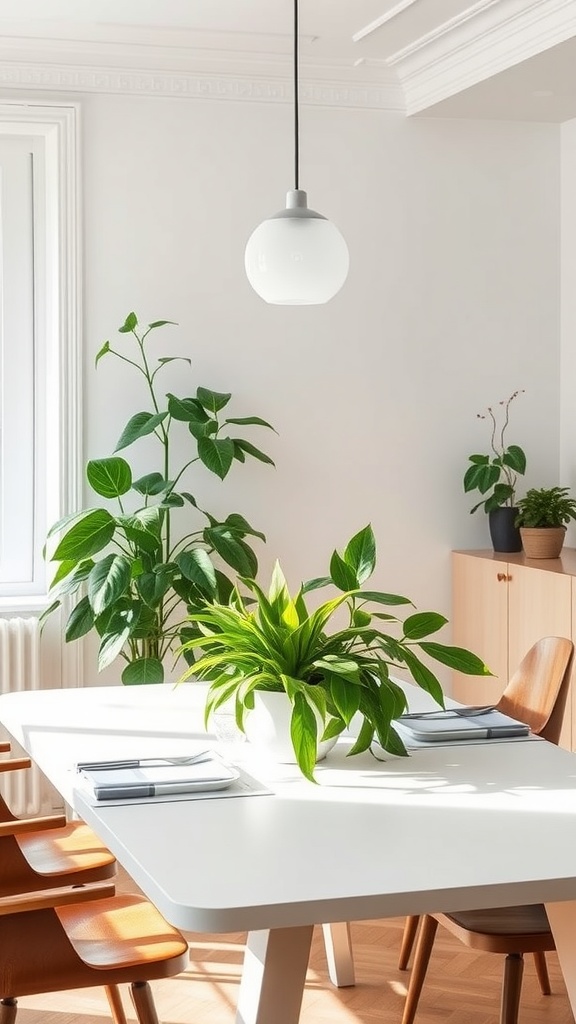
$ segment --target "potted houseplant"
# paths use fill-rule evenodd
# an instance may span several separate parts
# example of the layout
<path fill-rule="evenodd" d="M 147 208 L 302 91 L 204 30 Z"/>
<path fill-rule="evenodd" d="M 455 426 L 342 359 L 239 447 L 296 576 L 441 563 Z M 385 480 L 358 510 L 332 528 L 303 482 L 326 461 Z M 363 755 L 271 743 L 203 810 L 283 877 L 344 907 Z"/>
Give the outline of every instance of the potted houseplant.
<path fill-rule="evenodd" d="M 513 552 L 522 550 L 522 543 L 516 523 L 515 490 L 518 475 L 524 475 L 526 468 L 526 457 L 523 449 L 516 445 L 506 443 L 506 433 L 509 423 L 510 404 L 523 392 L 517 390 L 507 399 L 499 403 L 500 409 L 487 408 L 486 413 L 477 414 L 478 419 L 488 419 L 491 424 L 490 453 L 486 454 L 474 454 L 468 457 L 470 464 L 464 476 L 464 489 L 466 493 L 477 490 L 483 497 L 471 510 L 472 514 L 482 507 L 488 515 L 490 535 L 495 552 Z"/>
<path fill-rule="evenodd" d="M 75 601 L 65 629 L 65 641 L 74 641 L 95 630 L 100 638 L 98 669 L 103 670 L 119 657 L 126 663 L 121 677 L 124 684 L 164 682 L 166 660 L 172 660 L 187 635 L 186 609 L 201 599 L 227 600 L 237 574 L 250 575 L 257 572 L 257 558 L 249 540 L 253 537 L 265 539 L 240 513 L 231 513 L 222 520 L 203 508 L 190 488 L 193 469 L 198 463 L 223 480 L 235 463 L 244 463 L 248 456 L 273 465 L 271 458 L 237 433 L 239 427 L 273 428 L 259 416 L 230 416 L 227 411 L 231 395 L 198 386 L 190 398 L 160 392 L 159 373 L 176 358 L 190 365 L 190 359 L 182 357 L 153 357 L 149 347 L 159 329 L 173 322 L 157 321 L 141 327 L 132 311 L 120 328 L 116 348 L 107 340 L 96 356 L 96 364 L 110 355 L 130 365 L 142 378 L 146 398 L 141 410 L 130 417 L 111 456 L 87 462 L 86 477 L 91 490 L 105 502 L 74 513 L 57 522 L 49 532 L 46 557 L 59 564 L 50 588 L 55 598 L 44 617 L 60 605 L 64 597 Z M 149 472 L 136 478 L 128 461 L 117 453 L 147 438 L 157 453 Z M 182 463 L 174 466 L 173 444 L 178 434 Z M 233 569 L 231 580 L 224 570 Z"/>
<path fill-rule="evenodd" d="M 524 497 L 518 501 L 516 523 L 519 528 L 525 553 L 528 558 L 557 558 L 563 547 L 566 531 L 566 524 L 572 519 L 576 519 L 576 500 L 569 496 L 569 488 L 556 486 L 551 488 L 529 489 Z"/>
<path fill-rule="evenodd" d="M 392 723 L 407 707 L 406 695 L 390 674 L 396 670 L 404 670 L 443 707 L 443 693 L 437 677 L 421 656 L 470 675 L 491 675 L 481 659 L 466 650 L 427 639 L 443 627 L 447 620 L 439 613 L 414 611 L 402 620 L 389 609 L 413 604 L 408 598 L 365 588 L 376 564 L 376 545 L 369 524 L 351 539 L 341 554 L 333 552 L 329 575 L 303 584 L 296 595 L 291 598 L 281 567 L 276 564 L 267 594 L 252 577 L 241 580 L 249 595 L 246 599 L 236 585 L 227 603 L 207 600 L 190 614 L 190 624 L 198 633 L 184 644 L 189 654 L 201 652 L 184 677 L 208 681 L 205 722 L 223 704 L 234 702 L 238 727 L 251 738 L 250 723 L 260 701 L 272 695 L 289 708 L 290 759 L 297 762 L 303 774 L 313 782 L 319 742 L 327 743 L 351 725 L 354 718 L 361 723 L 351 754 L 369 749 L 374 739 L 387 751 L 402 755 L 407 751 Z M 329 585 L 338 593 L 310 611 L 305 596 L 312 590 Z M 334 618 L 341 623 L 330 630 Z M 285 759 L 285 748 L 278 759 Z M 348 615 L 342 625 L 343 611 Z"/>

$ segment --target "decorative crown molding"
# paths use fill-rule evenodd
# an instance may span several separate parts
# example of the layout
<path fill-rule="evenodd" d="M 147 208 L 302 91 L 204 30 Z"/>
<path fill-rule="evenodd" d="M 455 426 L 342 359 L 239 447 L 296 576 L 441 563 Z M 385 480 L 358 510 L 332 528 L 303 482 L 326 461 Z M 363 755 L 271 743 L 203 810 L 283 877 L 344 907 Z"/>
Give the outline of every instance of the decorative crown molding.
<path fill-rule="evenodd" d="M 134 67 L 127 63 L 118 65 L 47 60 L 46 55 L 35 54 L 33 59 L 8 59 L 0 50 L 0 88 L 31 90 L 35 92 L 96 93 L 250 102 L 291 102 L 293 95 L 292 85 L 283 62 L 261 61 L 252 65 L 245 61 L 240 71 L 202 68 L 198 70 Z M 405 112 L 402 90 L 394 73 L 374 64 L 360 70 L 346 66 L 331 65 L 302 67 L 301 102 L 317 106 Z"/>
<path fill-rule="evenodd" d="M 387 65 L 397 73 L 403 88 L 407 115 L 415 114 L 451 96 L 576 35 L 576 6 L 572 0 L 523 0 L 520 8 L 517 0 L 480 0 L 458 17 L 452 19 L 388 58 Z"/>

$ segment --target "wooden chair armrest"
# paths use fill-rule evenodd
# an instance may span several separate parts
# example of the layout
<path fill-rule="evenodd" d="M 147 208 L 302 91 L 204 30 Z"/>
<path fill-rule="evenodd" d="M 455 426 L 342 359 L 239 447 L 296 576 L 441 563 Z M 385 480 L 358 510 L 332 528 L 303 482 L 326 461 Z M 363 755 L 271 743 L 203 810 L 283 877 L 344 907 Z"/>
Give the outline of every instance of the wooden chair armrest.
<path fill-rule="evenodd" d="M 18 835 L 38 831 L 61 828 L 67 824 L 67 820 L 64 814 L 53 815 L 23 819 L 17 819 L 0 823 L 0 836 Z"/>
<path fill-rule="evenodd" d="M 0 760 L 0 772 L 17 770 L 30 768 L 32 763 L 29 757 L 24 757 L 20 758 L 16 758 Z"/>
<path fill-rule="evenodd" d="M 11 748 L 11 746 L 10 742 L 5 741 L 1 741 L 0 744 L 0 752 L 9 752 Z"/>
<path fill-rule="evenodd" d="M 56 888 L 4 897 L 0 897 L 0 916 L 10 914 L 57 907 L 80 903 L 115 896 L 115 884 L 99 882 L 80 886 Z"/>

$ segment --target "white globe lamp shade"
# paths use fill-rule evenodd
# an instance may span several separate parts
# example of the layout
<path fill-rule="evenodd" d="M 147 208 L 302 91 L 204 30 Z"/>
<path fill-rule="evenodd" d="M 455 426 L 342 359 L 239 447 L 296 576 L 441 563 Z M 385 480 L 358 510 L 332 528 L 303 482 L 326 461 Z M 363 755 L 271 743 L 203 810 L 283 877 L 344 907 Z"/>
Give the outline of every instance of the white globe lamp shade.
<path fill-rule="evenodd" d="M 326 303 L 339 291 L 346 279 L 349 267 L 349 256 L 346 242 L 336 226 L 317 212 L 308 209 L 306 193 L 301 190 L 293 190 L 287 193 L 287 208 L 260 224 L 249 238 L 245 253 L 245 266 L 248 280 L 259 296 L 269 303 L 303 305 Z"/>

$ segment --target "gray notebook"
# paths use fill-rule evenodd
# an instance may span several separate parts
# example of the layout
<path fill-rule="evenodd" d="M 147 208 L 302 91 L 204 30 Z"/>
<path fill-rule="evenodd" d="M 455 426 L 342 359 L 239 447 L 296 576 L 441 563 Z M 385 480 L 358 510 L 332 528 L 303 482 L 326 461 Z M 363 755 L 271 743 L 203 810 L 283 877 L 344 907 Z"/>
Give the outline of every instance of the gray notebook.
<path fill-rule="evenodd" d="M 466 718 L 455 710 L 440 711 L 429 714 L 401 716 L 398 720 L 402 734 L 422 742 L 473 740 L 528 736 L 530 731 L 528 726 L 513 719 L 496 710 Z"/>
<path fill-rule="evenodd" d="M 239 778 L 238 770 L 215 757 L 191 764 L 175 764 L 169 760 L 155 759 L 124 764 L 111 762 L 108 767 L 103 761 L 99 766 L 79 766 L 78 781 L 92 792 L 97 801 L 163 796 L 187 793 L 216 791 L 228 788 Z"/>

